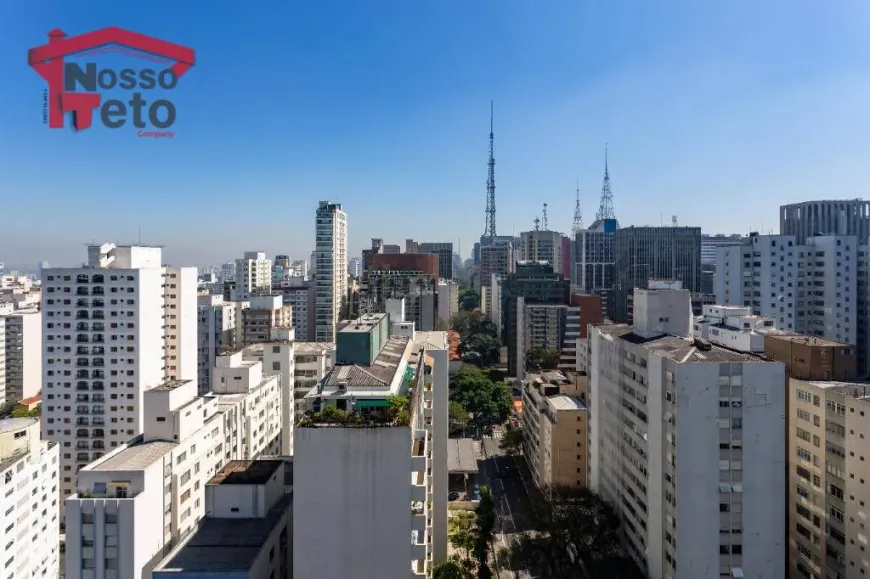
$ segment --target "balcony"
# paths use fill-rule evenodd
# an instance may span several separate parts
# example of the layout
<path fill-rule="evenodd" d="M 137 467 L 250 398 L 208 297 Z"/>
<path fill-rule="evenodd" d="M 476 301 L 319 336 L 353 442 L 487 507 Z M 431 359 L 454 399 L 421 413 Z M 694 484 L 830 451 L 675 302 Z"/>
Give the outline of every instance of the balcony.
<path fill-rule="evenodd" d="M 103 343 L 105 342 L 103 334 L 96 334 L 93 338 L 92 342 L 97 343 Z"/>
<path fill-rule="evenodd" d="M 101 332 L 104 331 L 105 327 L 104 323 L 97 322 L 93 324 L 92 329 L 93 331 L 97 331 Z"/>
<path fill-rule="evenodd" d="M 87 343 L 89 342 L 89 338 L 87 335 L 79 334 L 76 339 L 77 344 L 78 343 Z"/>
<path fill-rule="evenodd" d="M 98 347 L 93 347 L 91 351 L 92 356 L 93 355 L 103 355 L 104 353 L 104 347 Z"/>
<path fill-rule="evenodd" d="M 77 379 L 78 378 L 88 378 L 89 374 L 87 370 L 78 370 L 76 374 Z"/>
<path fill-rule="evenodd" d="M 77 346 L 76 354 L 79 355 L 89 355 L 90 351 L 88 347 L 84 346 L 79 346 L 78 348 Z"/>
<path fill-rule="evenodd" d="M 89 402 L 89 396 L 86 394 L 81 394 L 77 395 L 76 400 L 78 402 Z"/>
<path fill-rule="evenodd" d="M 104 275 L 100 274 L 96 274 L 92 276 L 91 281 L 94 283 L 104 283 Z"/>
<path fill-rule="evenodd" d="M 86 274 L 78 274 L 76 278 L 76 282 L 79 283 L 88 283 L 89 281 L 89 276 Z"/>
<path fill-rule="evenodd" d="M 99 381 L 96 381 L 92 383 L 91 389 L 97 391 L 101 391 L 105 390 L 105 387 L 103 382 Z"/>
<path fill-rule="evenodd" d="M 77 437 L 82 438 L 89 438 L 89 433 L 87 429 L 78 429 L 77 432 Z M 89 445 L 87 441 L 78 441 L 76 448 L 85 450 L 89 449 Z"/>
<path fill-rule="evenodd" d="M 79 286 L 76 291 L 76 295 L 81 296 L 87 296 L 89 295 L 89 291 L 87 287 Z"/>
<path fill-rule="evenodd" d="M 89 301 L 85 298 L 79 298 L 77 301 L 76 305 L 79 307 L 88 307 Z"/>
<path fill-rule="evenodd" d="M 425 475 L 425 471 L 418 471 L 412 476 L 414 477 L 412 487 L 411 500 L 415 502 L 425 502 L 427 499 L 427 483 Z"/>
<path fill-rule="evenodd" d="M 93 295 L 104 295 L 105 291 L 103 287 L 101 286 L 97 286 L 93 288 Z"/>
<path fill-rule="evenodd" d="M 80 418 L 76 419 L 76 426 L 89 426 L 89 422 L 88 418 Z"/>
<path fill-rule="evenodd" d="M 81 332 L 85 331 L 89 331 L 89 327 L 88 324 L 84 322 L 77 323 L 76 330 L 77 331 Z"/>
<path fill-rule="evenodd" d="M 91 413 L 97 415 L 102 415 L 106 412 L 105 411 L 103 406 L 95 406 L 91 408 Z"/>
<path fill-rule="evenodd" d="M 94 311 L 92 314 L 92 319 L 104 319 L 104 312 L 100 311 Z"/>
<path fill-rule="evenodd" d="M 76 414 L 81 415 L 86 415 L 90 414 L 90 408 L 87 406 L 78 406 L 76 410 Z"/>
<path fill-rule="evenodd" d="M 77 367 L 85 367 L 89 366 L 89 360 L 86 358 L 78 358 L 76 364 Z"/>
<path fill-rule="evenodd" d="M 81 453 L 77 453 L 77 460 L 81 461 L 90 462 L 90 456 L 88 453 L 84 452 L 79 452 Z"/>
<path fill-rule="evenodd" d="M 95 299 L 91 302 L 92 307 L 96 307 L 100 308 L 104 307 L 105 303 L 103 299 Z"/>
<path fill-rule="evenodd" d="M 92 373 L 92 378 L 99 379 L 104 379 L 105 377 L 105 372 L 101 370 L 94 370 Z"/>
<path fill-rule="evenodd" d="M 76 314 L 76 319 L 89 319 L 89 312 L 85 310 L 78 310 Z"/>
<path fill-rule="evenodd" d="M 105 396 L 102 394 L 94 394 L 92 397 L 92 401 L 95 402 L 101 403 L 105 401 Z"/>
<path fill-rule="evenodd" d="M 88 391 L 89 387 L 88 382 L 84 381 L 79 381 L 76 386 L 76 390 L 79 391 Z"/>
<path fill-rule="evenodd" d="M 105 436 L 105 431 L 102 429 L 94 429 L 93 432 L 93 437 L 96 438 L 101 438 Z M 102 444 L 102 442 L 99 443 Z"/>

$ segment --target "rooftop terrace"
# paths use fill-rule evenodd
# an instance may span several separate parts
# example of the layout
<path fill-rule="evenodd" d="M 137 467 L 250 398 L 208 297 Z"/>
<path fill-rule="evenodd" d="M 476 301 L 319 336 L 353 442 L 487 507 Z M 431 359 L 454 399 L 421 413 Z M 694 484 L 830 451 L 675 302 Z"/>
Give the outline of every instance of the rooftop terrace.
<path fill-rule="evenodd" d="M 284 466 L 284 460 L 260 460 L 252 461 L 234 460 L 225 465 L 207 484 L 212 485 L 262 485 L 269 481 L 275 472 Z"/>
<path fill-rule="evenodd" d="M 136 442 L 114 454 L 109 456 L 101 462 L 92 463 L 87 470 L 93 471 L 121 471 L 138 470 L 146 468 L 174 449 L 178 443 L 166 441 L 150 441 L 146 442 Z"/>

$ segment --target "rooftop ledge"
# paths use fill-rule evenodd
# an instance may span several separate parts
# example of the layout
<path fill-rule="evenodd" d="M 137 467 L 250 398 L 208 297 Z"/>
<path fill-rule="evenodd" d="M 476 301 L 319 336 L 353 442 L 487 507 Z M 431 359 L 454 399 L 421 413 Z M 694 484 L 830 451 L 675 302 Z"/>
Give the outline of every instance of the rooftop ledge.
<path fill-rule="evenodd" d="M 411 425 L 411 415 L 408 409 L 409 399 L 403 396 L 391 396 L 388 400 L 388 406 L 381 410 L 374 410 L 364 414 L 358 411 L 350 412 L 338 409 L 333 406 L 328 406 L 320 412 L 313 413 L 309 412 L 304 415 L 297 424 L 297 428 L 338 427 L 343 428 L 407 427 Z"/>

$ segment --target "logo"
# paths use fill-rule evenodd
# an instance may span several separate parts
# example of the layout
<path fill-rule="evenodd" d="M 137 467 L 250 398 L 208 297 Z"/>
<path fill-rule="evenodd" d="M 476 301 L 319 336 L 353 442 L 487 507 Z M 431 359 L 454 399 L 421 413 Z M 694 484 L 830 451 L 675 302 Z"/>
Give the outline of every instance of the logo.
<path fill-rule="evenodd" d="M 74 130 L 89 129 L 96 119 L 107 128 L 135 127 L 139 137 L 174 137 L 174 132 L 170 130 L 176 120 L 177 112 L 174 103 L 166 98 L 146 98 L 148 92 L 157 89 L 168 91 L 175 89 L 180 78 L 195 64 L 195 53 L 193 49 L 116 27 L 110 27 L 71 37 L 57 28 L 48 34 L 49 43 L 28 50 L 28 64 L 47 82 L 48 87 L 43 93 L 43 122 L 53 129 L 65 128 L 65 113 L 71 113 Z M 100 68 L 95 62 L 67 62 L 64 57 L 99 54 L 111 51 L 125 53 L 154 62 L 159 66 L 137 69 Z M 101 91 L 118 90 L 130 91 L 128 99 L 111 98 L 104 101 Z M 175 61 L 171 66 L 160 68 L 168 61 Z"/>

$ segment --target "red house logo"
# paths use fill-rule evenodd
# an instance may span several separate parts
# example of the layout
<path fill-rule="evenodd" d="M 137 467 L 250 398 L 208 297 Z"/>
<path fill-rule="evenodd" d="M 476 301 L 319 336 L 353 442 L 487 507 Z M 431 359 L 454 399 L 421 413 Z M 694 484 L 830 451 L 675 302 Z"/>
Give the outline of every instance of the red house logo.
<path fill-rule="evenodd" d="M 129 124 L 139 129 L 139 136 L 173 136 L 168 129 L 174 124 L 177 114 L 175 105 L 166 98 L 146 100 L 142 92 L 156 89 L 173 90 L 180 78 L 195 64 L 195 50 L 183 46 L 116 27 L 109 27 L 69 38 L 63 31 L 56 29 L 48 33 L 49 43 L 28 50 L 28 64 L 47 81 L 48 87 L 44 94 L 44 120 L 51 129 L 64 128 L 64 114 L 72 113 L 74 129 L 81 130 L 88 128 L 93 124 L 96 110 L 102 124 L 108 128 L 117 129 Z M 128 54 L 157 63 L 155 68 L 125 69 L 99 68 L 96 63 L 65 62 L 65 57 L 75 55 L 94 55 L 112 51 Z M 129 101 L 114 99 L 103 100 L 100 90 L 120 89 L 133 91 Z"/>

